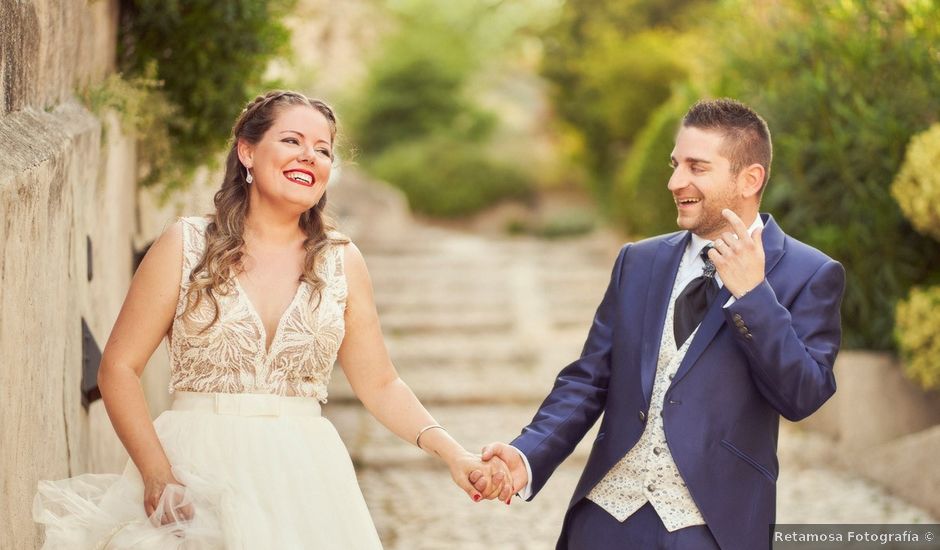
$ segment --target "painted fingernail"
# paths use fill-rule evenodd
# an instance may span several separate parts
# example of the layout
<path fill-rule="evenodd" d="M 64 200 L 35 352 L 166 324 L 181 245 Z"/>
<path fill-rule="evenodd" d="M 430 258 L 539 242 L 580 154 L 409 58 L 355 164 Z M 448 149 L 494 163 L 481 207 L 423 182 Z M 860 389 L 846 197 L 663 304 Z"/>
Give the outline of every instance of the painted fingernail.
<path fill-rule="evenodd" d="M 474 502 L 478 502 L 481 498 L 481 495 L 477 494 L 474 494 L 472 498 Z"/>

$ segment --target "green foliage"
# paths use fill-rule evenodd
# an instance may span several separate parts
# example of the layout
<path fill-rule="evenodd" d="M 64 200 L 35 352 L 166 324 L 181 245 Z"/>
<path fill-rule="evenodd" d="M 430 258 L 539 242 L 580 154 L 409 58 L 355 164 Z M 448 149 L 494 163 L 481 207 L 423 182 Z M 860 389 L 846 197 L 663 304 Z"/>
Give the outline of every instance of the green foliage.
<path fill-rule="evenodd" d="M 147 145 L 138 149 L 138 160 L 141 164 L 158 165 L 169 162 L 171 153 L 171 144 L 167 122 L 177 117 L 177 107 L 168 101 L 161 91 L 161 84 L 156 78 L 156 64 L 151 64 L 145 70 L 142 76 L 126 79 L 120 74 L 111 74 L 100 84 L 80 90 L 79 95 L 85 105 L 93 112 L 99 115 L 108 110 L 113 110 L 120 115 L 122 127 L 124 133 Z"/>
<path fill-rule="evenodd" d="M 529 198 L 533 190 L 532 182 L 525 174 L 516 168 L 489 157 L 481 145 L 457 141 L 444 137 L 434 137 L 426 140 L 405 142 L 387 150 L 370 163 L 372 173 L 402 189 L 408 197 L 411 206 L 415 211 L 432 216 L 453 217 L 474 213 L 500 200 Z"/>
<path fill-rule="evenodd" d="M 672 172 L 669 161 L 677 132 L 683 116 L 695 99 L 689 86 L 680 86 L 671 98 L 652 113 L 644 128 L 638 134 L 629 155 L 615 179 L 610 204 L 610 216 L 628 233 L 634 236 L 642 237 L 677 231 L 677 210 L 671 194 L 666 187 Z"/>
<path fill-rule="evenodd" d="M 595 212 L 576 207 L 542 216 L 538 219 L 512 218 L 505 223 L 504 230 L 511 235 L 531 235 L 546 239 L 560 239 L 581 236 L 593 232 L 598 224 L 598 217 Z"/>
<path fill-rule="evenodd" d="M 284 51 L 290 35 L 279 19 L 293 6 L 293 0 L 234 0 L 222 2 L 211 0 L 168 1 L 164 0 L 126 0 L 122 3 L 119 45 L 120 69 L 131 78 L 143 75 L 155 62 L 156 76 L 162 83 L 162 95 L 175 106 L 177 115 L 166 120 L 171 150 L 171 161 L 168 165 L 152 164 L 145 183 L 161 182 L 167 189 L 186 185 L 187 178 L 197 166 L 212 162 L 227 140 L 233 122 L 246 101 L 271 84 L 263 82 L 262 73 L 271 57 Z M 145 140 L 140 149 L 149 147 Z"/>
<path fill-rule="evenodd" d="M 637 134 L 645 126 L 648 115 L 670 97 L 672 86 L 687 79 L 686 50 L 693 46 L 682 39 L 680 32 L 685 26 L 688 12 L 710 3 L 699 0 L 571 0 L 566 3 L 559 23 L 545 34 L 545 58 L 542 74 L 553 84 L 555 104 L 562 121 L 583 137 L 584 149 L 581 153 L 590 171 L 594 188 L 601 199 L 607 199 L 611 179 Z"/>
<path fill-rule="evenodd" d="M 398 144 L 440 132 L 455 134 L 473 141 L 480 141 L 488 135 L 495 121 L 491 114 L 482 111 L 464 95 L 464 88 L 473 68 L 469 54 L 469 44 L 457 39 L 444 27 L 423 24 L 398 33 L 387 40 L 382 49 L 382 54 L 370 65 L 370 72 L 362 94 L 363 99 L 357 109 L 352 110 L 351 119 L 357 143 L 364 155 L 374 155 Z"/>
<path fill-rule="evenodd" d="M 905 362 L 905 370 L 908 376 L 926 390 L 940 388 L 940 285 L 912 289 L 907 299 L 897 305 L 895 337 Z M 940 177 L 936 174 L 940 163 L 940 124 L 936 124 L 926 131 L 914 136 L 908 146 L 904 163 L 892 186 L 892 194 L 897 200 L 906 216 L 920 232 L 940 241 Z"/>
<path fill-rule="evenodd" d="M 361 154 L 360 163 L 370 172 L 404 190 L 414 211 L 435 216 L 462 216 L 478 211 L 500 200 L 529 197 L 534 185 L 528 171 L 521 168 L 523 160 L 500 157 L 500 152 L 489 145 L 496 128 L 497 116 L 481 107 L 480 91 L 473 88 L 474 80 L 493 58 L 497 57 L 506 40 L 523 19 L 519 13 L 507 13 L 509 21 L 501 17 L 501 4 L 473 3 L 452 3 L 444 11 L 435 0 L 403 0 L 388 3 L 389 12 L 397 26 L 382 42 L 354 105 L 347 106 L 352 134 Z M 534 6 L 542 0 L 529 0 Z"/>
<path fill-rule="evenodd" d="M 892 194 L 899 204 L 904 214 L 918 231 L 940 241 L 940 124 L 935 124 L 928 130 L 913 137 L 908 147 L 903 166 L 892 184 Z"/>
<path fill-rule="evenodd" d="M 906 300 L 899 302 L 897 309 L 897 325 L 895 333 L 901 353 L 905 361 L 906 375 L 927 390 L 940 388 L 940 313 L 940 285 L 927 288 L 913 288 Z"/>
<path fill-rule="evenodd" d="M 890 196 L 890 185 L 901 164 L 904 146 L 913 135 L 935 122 L 940 111 L 940 67 L 937 46 L 940 41 L 940 3 L 881 0 L 829 2 L 790 0 L 756 5 L 740 0 L 728 3 L 728 12 L 713 19 L 722 22 L 707 33 L 720 38 L 719 58 L 705 62 L 715 95 L 729 95 L 748 103 L 767 118 L 774 137 L 774 168 L 762 209 L 773 213 L 789 233 L 819 248 L 845 264 L 849 276 L 842 314 L 847 347 L 891 348 L 895 304 L 913 285 L 924 284 L 937 275 L 931 268 L 940 264 L 940 245 L 913 231 Z"/>
<path fill-rule="evenodd" d="M 592 212 L 581 210 L 572 210 L 567 212 L 556 214 L 550 217 L 534 227 L 531 232 L 537 236 L 548 239 L 557 239 L 573 237 L 584 235 L 590 233 L 596 228 L 597 222 L 596 216 Z"/>

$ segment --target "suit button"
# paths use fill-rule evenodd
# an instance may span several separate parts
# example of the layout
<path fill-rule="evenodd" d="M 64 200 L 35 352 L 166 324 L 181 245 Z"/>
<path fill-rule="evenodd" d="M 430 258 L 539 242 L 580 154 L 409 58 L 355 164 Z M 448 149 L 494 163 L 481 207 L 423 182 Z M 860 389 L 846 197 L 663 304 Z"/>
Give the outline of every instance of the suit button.
<path fill-rule="evenodd" d="M 659 447 L 654 447 L 653 450 L 654 455 L 660 455 L 662 451 Z"/>
<path fill-rule="evenodd" d="M 647 489 L 649 492 L 653 492 L 655 491 L 655 487 L 653 484 L 649 484 L 647 487 Z"/>
<path fill-rule="evenodd" d="M 675 373 L 670 373 L 668 376 L 669 380 L 674 380 L 675 376 Z"/>
<path fill-rule="evenodd" d="M 732 317 L 735 322 L 742 321 L 743 319 L 741 315 L 737 313 L 734 313 Z"/>
<path fill-rule="evenodd" d="M 744 322 L 740 319 L 735 319 L 734 322 L 735 325 L 740 328 L 741 327 L 745 326 Z"/>
<path fill-rule="evenodd" d="M 646 414 L 645 412 L 641 410 L 638 414 L 639 419 L 641 422 L 645 422 L 646 420 Z"/>
<path fill-rule="evenodd" d="M 740 326 L 739 328 L 739 332 L 743 335 L 747 334 L 749 331 L 747 327 L 745 326 Z"/>
<path fill-rule="evenodd" d="M 747 333 L 746 335 L 745 333 L 745 338 L 748 340 L 752 340 L 753 338 L 751 333 Z"/>

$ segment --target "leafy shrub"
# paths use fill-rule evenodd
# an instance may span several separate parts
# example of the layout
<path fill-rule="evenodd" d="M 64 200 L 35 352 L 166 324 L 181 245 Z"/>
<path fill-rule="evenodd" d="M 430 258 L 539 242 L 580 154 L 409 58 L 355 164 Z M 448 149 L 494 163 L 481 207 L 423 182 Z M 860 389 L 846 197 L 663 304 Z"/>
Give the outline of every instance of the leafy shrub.
<path fill-rule="evenodd" d="M 899 2 L 891 0 L 849 0 L 841 2 L 815 2 L 795 0 L 755 4 L 742 0 L 729 3 L 729 13 L 712 19 L 724 23 L 708 33 L 721 39 L 718 58 L 701 62 L 710 69 L 712 95 L 737 97 L 767 117 L 775 144 L 773 173 L 761 209 L 773 212 L 786 231 L 828 253 L 846 266 L 848 278 L 843 310 L 845 346 L 884 349 L 892 347 L 895 305 L 911 287 L 928 282 L 940 260 L 940 245 L 914 231 L 890 196 L 890 185 L 901 164 L 904 146 L 912 136 L 936 121 L 940 108 L 940 70 L 936 47 L 940 40 L 940 4 L 933 2 Z"/>
<path fill-rule="evenodd" d="M 162 82 L 162 94 L 175 108 L 177 115 L 166 120 L 171 146 L 171 161 L 166 164 L 154 163 L 144 184 L 161 183 L 168 189 L 187 185 L 188 177 L 196 167 L 213 161 L 226 142 L 233 122 L 247 100 L 273 84 L 264 82 L 262 74 L 269 60 L 287 46 L 289 33 L 279 20 L 294 5 L 294 0 L 191 0 L 184 2 L 157 0 L 123 0 L 119 30 L 119 67 L 129 79 L 148 74 L 148 67 L 156 66 L 155 78 Z M 146 151 L 148 135 L 139 148 Z"/>
<path fill-rule="evenodd" d="M 477 3 L 456 3 L 443 11 L 436 0 L 416 0 L 390 8 L 399 27 L 383 40 L 376 58 L 372 60 L 362 90 L 349 110 L 353 139 L 361 154 L 360 162 L 365 169 L 404 191 L 414 211 L 433 216 L 460 216 L 473 213 L 504 199 L 530 197 L 534 181 L 522 167 L 526 159 L 509 158 L 489 144 L 497 124 L 496 116 L 483 108 L 471 85 L 478 72 L 499 47 L 499 40 L 489 35 L 499 6 L 489 8 Z"/>
<path fill-rule="evenodd" d="M 403 190 L 413 210 L 421 213 L 436 216 L 451 217 L 471 214 L 503 199 L 525 199 L 531 196 L 534 183 L 518 169 L 489 157 L 481 145 L 467 143 L 438 137 L 422 141 L 407 142 L 389 149 L 374 159 L 370 165 L 373 174 Z"/>
<path fill-rule="evenodd" d="M 917 230 L 940 241 L 940 124 L 936 124 L 928 130 L 913 137 L 907 149 L 904 163 L 893 184 L 891 191 L 905 215 Z"/>
<path fill-rule="evenodd" d="M 459 35 L 455 38 L 445 28 L 424 24 L 398 33 L 388 38 L 383 45 L 381 54 L 372 63 L 357 106 L 350 109 L 353 131 L 358 148 L 366 156 L 379 154 L 386 149 L 411 140 L 422 139 L 432 134 L 443 132 L 478 142 L 486 138 L 495 123 L 494 116 L 483 111 L 464 95 L 464 89 L 473 67 Z"/>
<path fill-rule="evenodd" d="M 682 36 L 689 10 L 712 3 L 694 0 L 570 0 L 565 3 L 559 23 L 545 34 L 545 54 L 542 73 L 551 82 L 555 106 L 560 117 L 568 128 L 580 134 L 584 143 L 583 156 L 591 174 L 591 182 L 599 198 L 605 201 L 612 186 L 611 181 L 637 134 L 645 125 L 649 114 L 671 96 L 671 86 L 688 78 L 687 49 L 696 46 L 685 41 Z"/>
<path fill-rule="evenodd" d="M 940 388 L 940 285 L 927 288 L 913 288 L 907 299 L 897 305 L 897 325 L 895 333 L 904 362 L 907 376 L 927 390 Z"/>
<path fill-rule="evenodd" d="M 532 234 L 547 239 L 558 239 L 581 236 L 593 232 L 597 225 L 597 218 L 593 212 L 582 210 L 571 210 L 566 212 L 556 214 L 547 218 L 532 229 Z"/>
<path fill-rule="evenodd" d="M 914 288 L 906 300 L 899 303 L 897 308 L 895 336 L 905 364 L 905 371 L 910 378 L 927 390 L 940 388 L 940 284 L 928 287 Z M 892 192 L 907 217 L 920 232 L 940 240 L 940 177 L 936 174 L 940 163 L 940 124 L 936 124 L 928 130 L 913 137 L 908 146 L 904 163 L 892 186 Z"/>
<path fill-rule="evenodd" d="M 677 209 L 667 186 L 672 170 L 669 165 L 669 158 L 675 143 L 675 138 L 683 116 L 695 99 L 691 90 L 687 85 L 678 88 L 671 98 L 652 113 L 644 128 L 639 132 L 631 150 L 615 179 L 610 204 L 610 216 L 629 234 L 637 238 L 677 231 Z"/>
<path fill-rule="evenodd" d="M 122 127 L 124 133 L 147 145 L 136 152 L 139 164 L 150 166 L 171 164 L 171 141 L 168 130 L 168 121 L 175 119 L 178 115 L 176 106 L 167 100 L 161 89 L 161 82 L 156 79 L 156 65 L 151 63 L 141 76 L 128 79 L 117 73 L 110 74 L 102 83 L 80 90 L 79 95 L 85 105 L 93 112 L 100 115 L 107 110 L 113 110 L 120 115 Z"/>

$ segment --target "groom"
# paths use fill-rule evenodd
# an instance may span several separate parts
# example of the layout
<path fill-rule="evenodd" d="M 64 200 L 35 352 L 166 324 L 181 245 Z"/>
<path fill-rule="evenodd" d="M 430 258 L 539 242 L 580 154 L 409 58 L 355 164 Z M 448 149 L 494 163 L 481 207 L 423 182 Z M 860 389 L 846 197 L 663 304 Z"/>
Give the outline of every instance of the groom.
<path fill-rule="evenodd" d="M 511 467 L 516 492 L 530 500 L 604 412 L 599 432 L 568 509 L 557 548 L 573 550 L 635 548 L 751 550 L 769 547 L 769 526 L 775 519 L 776 448 L 780 415 L 795 422 L 815 412 L 837 389 L 832 369 L 840 343 L 840 305 L 846 279 L 842 266 L 817 250 L 786 235 L 770 215 L 757 211 L 770 174 L 772 147 L 766 121 L 740 102 L 725 99 L 695 103 L 683 118 L 671 157 L 673 172 L 667 185 L 677 205 L 679 232 L 625 245 L 621 250 L 580 358 L 564 368 L 532 421 L 511 444 L 493 443 L 484 448 L 484 460 L 497 455 Z"/>

